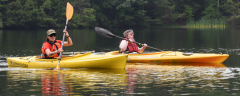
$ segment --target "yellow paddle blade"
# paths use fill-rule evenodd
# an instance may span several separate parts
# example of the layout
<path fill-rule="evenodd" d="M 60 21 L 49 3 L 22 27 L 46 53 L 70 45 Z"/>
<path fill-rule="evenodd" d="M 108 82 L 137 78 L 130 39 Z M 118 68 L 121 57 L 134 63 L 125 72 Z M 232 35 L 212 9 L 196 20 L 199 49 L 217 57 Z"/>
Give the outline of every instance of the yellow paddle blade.
<path fill-rule="evenodd" d="M 70 20 L 71 19 L 73 14 L 73 10 L 74 10 L 72 6 L 69 2 L 67 2 L 66 15 L 67 20 Z"/>

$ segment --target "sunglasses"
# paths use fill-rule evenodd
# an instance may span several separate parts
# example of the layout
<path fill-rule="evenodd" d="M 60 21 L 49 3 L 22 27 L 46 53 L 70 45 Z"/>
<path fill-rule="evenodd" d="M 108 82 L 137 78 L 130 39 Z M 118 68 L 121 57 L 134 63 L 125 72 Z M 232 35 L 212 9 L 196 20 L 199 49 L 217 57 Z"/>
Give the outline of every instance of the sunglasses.
<path fill-rule="evenodd" d="M 47 36 L 54 37 L 52 36 L 56 37 L 56 34 L 51 34 Z"/>

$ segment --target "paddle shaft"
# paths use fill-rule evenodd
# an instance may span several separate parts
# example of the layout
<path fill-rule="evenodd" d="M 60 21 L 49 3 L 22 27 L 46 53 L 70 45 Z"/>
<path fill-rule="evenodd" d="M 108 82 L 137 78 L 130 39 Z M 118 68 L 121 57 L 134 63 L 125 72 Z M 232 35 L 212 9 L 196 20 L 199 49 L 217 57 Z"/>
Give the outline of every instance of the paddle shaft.
<path fill-rule="evenodd" d="M 61 47 L 63 50 L 63 46 L 65 37 L 65 33 L 64 32 L 63 37 Z M 59 59 L 58 58 L 59 62 L 58 60 L 58 66 L 59 66 L 61 58 L 62 52 L 60 52 Z M 67 28 L 68 20 L 66 20 L 65 30 L 67 30 Z"/>
<path fill-rule="evenodd" d="M 132 41 L 128 40 L 122 37 L 114 35 L 110 35 L 117 38 L 126 40 L 130 42 Z M 146 47 L 159 51 L 163 51 L 162 50 L 149 46 Z M 131 42 L 133 43 L 135 43 L 143 46 L 145 45 L 138 42 Z"/>
<path fill-rule="evenodd" d="M 61 54 L 81 54 L 89 52 L 94 53 L 96 51 L 84 51 L 82 52 L 64 52 Z"/>

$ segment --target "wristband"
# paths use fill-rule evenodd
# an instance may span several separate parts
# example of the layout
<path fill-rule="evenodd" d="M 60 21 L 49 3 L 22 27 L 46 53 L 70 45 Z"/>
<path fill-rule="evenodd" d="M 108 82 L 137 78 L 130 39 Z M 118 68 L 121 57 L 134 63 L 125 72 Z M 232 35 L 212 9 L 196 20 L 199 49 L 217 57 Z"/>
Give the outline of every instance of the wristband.
<path fill-rule="evenodd" d="M 69 36 L 67 37 L 65 38 L 67 38 L 71 37 Z"/>

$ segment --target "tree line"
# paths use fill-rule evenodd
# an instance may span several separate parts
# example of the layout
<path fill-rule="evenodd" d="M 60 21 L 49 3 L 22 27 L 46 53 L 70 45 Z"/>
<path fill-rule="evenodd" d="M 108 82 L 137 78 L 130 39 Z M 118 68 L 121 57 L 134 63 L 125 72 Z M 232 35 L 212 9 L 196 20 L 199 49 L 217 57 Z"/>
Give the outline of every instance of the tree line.
<path fill-rule="evenodd" d="M 72 4 L 74 8 L 74 13 L 72 18 L 69 22 L 69 28 L 76 28 L 100 26 L 103 27 L 142 27 L 161 26 L 177 24 L 178 25 L 185 25 L 189 22 L 193 21 L 197 21 L 203 19 L 214 19 L 225 20 L 227 24 L 235 25 L 236 26 L 240 26 L 240 22 L 237 22 L 240 20 L 239 9 L 239 0 L 0 0 L 0 27 L 7 28 L 62 28 L 65 24 L 66 18 L 65 14 L 66 10 L 66 3 L 68 2 Z"/>

